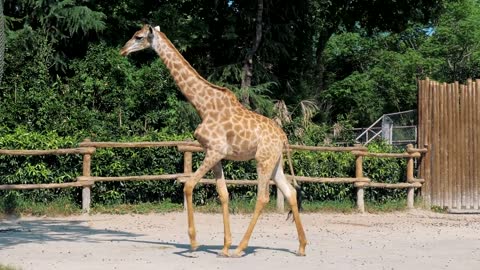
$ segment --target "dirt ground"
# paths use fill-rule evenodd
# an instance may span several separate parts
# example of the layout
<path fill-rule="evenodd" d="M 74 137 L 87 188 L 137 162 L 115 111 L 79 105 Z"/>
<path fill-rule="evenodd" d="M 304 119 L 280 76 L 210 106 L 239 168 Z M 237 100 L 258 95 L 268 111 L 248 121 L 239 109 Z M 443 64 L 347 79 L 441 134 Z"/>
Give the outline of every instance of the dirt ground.
<path fill-rule="evenodd" d="M 298 243 L 294 223 L 285 220 L 285 214 L 265 214 L 260 218 L 244 258 L 221 258 L 216 255 L 223 245 L 223 228 L 221 214 L 196 214 L 198 239 L 202 245 L 196 252 L 189 252 L 185 213 L 177 213 L 142 215 L 88 215 L 59 218 L 26 217 L 14 220 L 0 220 L 0 264 L 15 266 L 25 270 L 30 269 L 133 269 L 137 270 L 150 269 L 290 269 L 445 269 L 480 269 L 480 215 L 461 215 L 441 214 L 418 210 L 385 214 L 333 214 L 319 213 L 302 215 L 309 243 L 306 257 L 295 256 Z M 250 219 L 250 215 L 231 215 L 234 246 L 240 241 Z"/>

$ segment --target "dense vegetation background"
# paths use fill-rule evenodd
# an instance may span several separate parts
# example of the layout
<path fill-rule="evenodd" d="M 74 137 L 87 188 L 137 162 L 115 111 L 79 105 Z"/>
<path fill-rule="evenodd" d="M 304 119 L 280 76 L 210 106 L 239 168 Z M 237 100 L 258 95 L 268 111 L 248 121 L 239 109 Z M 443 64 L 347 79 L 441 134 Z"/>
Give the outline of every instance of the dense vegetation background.
<path fill-rule="evenodd" d="M 177 89 L 166 68 L 153 52 L 140 52 L 124 59 L 117 51 L 144 23 L 159 25 L 184 56 L 201 75 L 215 83 L 227 86 L 234 91 L 245 106 L 278 120 L 289 134 L 291 142 L 313 145 L 352 139 L 348 128 L 368 125 L 383 114 L 416 108 L 416 80 L 427 77 L 448 82 L 480 77 L 480 0 L 373 1 L 279 0 L 149 0 L 143 1 L 121 0 L 104 1 L 86 0 L 4 0 L 3 6 L 5 41 L 4 65 L 0 85 L 0 148 L 41 148 L 74 146 L 86 137 L 96 140 L 161 140 L 190 138 L 199 118 Z M 79 173 L 79 163 L 71 158 L 10 158 L 0 155 L 0 183 L 49 182 L 70 179 Z M 96 155 L 95 175 L 108 175 L 174 171 L 181 161 L 178 154 L 166 152 L 140 154 L 126 151 L 127 161 L 107 150 Z M 156 183 L 109 183 L 102 186 L 96 196 L 130 201 L 160 199 L 177 195 L 165 195 L 169 188 Z M 346 157 L 325 155 L 323 163 L 307 155 L 297 158 L 300 174 L 342 175 L 351 173 Z M 47 198 L 61 192 L 76 197 L 75 191 L 31 191 L 34 198 Z M 342 192 L 335 190 L 311 195 L 311 199 L 337 198 Z M 251 165 L 228 168 L 230 174 L 247 174 Z M 309 159 L 318 172 L 305 169 Z"/>

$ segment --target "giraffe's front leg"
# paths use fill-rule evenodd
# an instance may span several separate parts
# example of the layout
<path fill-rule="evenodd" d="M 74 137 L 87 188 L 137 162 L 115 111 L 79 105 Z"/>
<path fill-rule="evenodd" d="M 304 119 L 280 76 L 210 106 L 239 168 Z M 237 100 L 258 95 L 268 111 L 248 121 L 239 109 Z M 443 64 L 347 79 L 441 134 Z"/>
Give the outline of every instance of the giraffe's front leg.
<path fill-rule="evenodd" d="M 229 249 L 232 243 L 230 226 L 229 213 L 229 197 L 227 188 L 226 183 L 224 177 L 223 171 L 220 161 L 214 168 L 214 172 L 216 180 L 217 193 L 218 193 L 222 208 L 224 228 L 224 245 L 223 250 L 219 252 L 219 256 L 226 257 L 230 257 Z"/>
<path fill-rule="evenodd" d="M 202 164 L 193 175 L 190 179 L 188 179 L 184 186 L 184 194 L 186 201 L 187 206 L 188 226 L 188 234 L 190 239 L 191 249 L 196 250 L 199 246 L 196 240 L 196 231 L 194 223 L 193 206 L 193 190 L 195 186 L 206 173 L 225 156 L 218 152 L 210 150 L 207 151 L 205 158 Z"/>

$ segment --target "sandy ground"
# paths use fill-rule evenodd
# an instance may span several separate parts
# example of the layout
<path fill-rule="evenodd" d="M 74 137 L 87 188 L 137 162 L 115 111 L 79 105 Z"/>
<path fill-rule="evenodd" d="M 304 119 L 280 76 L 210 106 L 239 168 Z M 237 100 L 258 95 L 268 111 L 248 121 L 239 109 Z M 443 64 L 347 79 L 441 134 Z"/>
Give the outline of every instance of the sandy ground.
<path fill-rule="evenodd" d="M 42 218 L 26 217 L 15 220 L 0 220 L 0 264 L 17 266 L 23 269 L 135 269 L 240 269 L 244 270 L 257 269 L 402 269 L 480 269 L 480 215 L 449 215 L 416 210 L 408 212 L 381 214 L 302 214 L 309 243 L 306 257 L 295 256 L 298 243 L 294 223 L 285 220 L 286 215 L 266 214 L 261 217 L 244 257 L 238 258 L 221 258 L 216 255 L 223 245 L 223 228 L 221 214 L 196 214 L 198 239 L 202 245 L 197 252 L 190 252 L 186 227 L 186 215 L 182 213 L 139 215 L 89 215 L 60 218 Z M 231 215 L 234 245 L 238 244 L 250 219 L 250 215 Z"/>

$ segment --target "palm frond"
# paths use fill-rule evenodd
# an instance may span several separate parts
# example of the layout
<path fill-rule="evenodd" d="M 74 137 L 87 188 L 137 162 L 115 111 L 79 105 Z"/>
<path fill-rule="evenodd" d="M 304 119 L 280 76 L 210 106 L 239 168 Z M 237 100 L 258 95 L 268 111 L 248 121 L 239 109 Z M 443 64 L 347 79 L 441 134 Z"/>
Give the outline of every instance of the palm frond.
<path fill-rule="evenodd" d="M 311 120 L 316 113 L 318 112 L 319 108 L 316 102 L 317 101 L 306 99 L 308 100 L 302 100 L 299 105 L 300 105 L 302 117 L 302 121 L 304 126 L 308 126 L 311 122 Z"/>
<path fill-rule="evenodd" d="M 281 126 L 286 123 L 291 123 L 292 119 L 291 120 L 291 115 L 286 104 L 283 100 L 277 100 L 279 101 L 275 102 L 273 110 L 274 110 L 274 117 L 273 119 Z"/>

